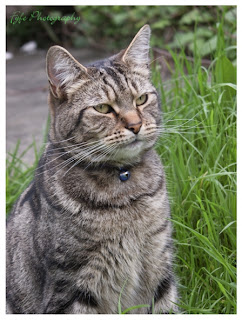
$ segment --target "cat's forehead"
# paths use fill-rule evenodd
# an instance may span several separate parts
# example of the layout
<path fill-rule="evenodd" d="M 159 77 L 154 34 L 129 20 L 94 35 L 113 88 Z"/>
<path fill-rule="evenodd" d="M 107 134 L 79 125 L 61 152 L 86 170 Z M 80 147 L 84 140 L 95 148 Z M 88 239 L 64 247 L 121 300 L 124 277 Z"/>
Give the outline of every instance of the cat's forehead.
<path fill-rule="evenodd" d="M 113 61 L 112 58 L 107 58 L 109 59 L 99 60 L 90 64 L 86 65 L 88 72 L 88 73 L 92 78 L 96 80 L 101 77 L 106 76 L 115 78 L 117 73 L 120 72 L 123 74 L 127 74 L 130 73 L 127 67 L 123 64 L 116 61 Z"/>
<path fill-rule="evenodd" d="M 90 63 L 86 65 L 84 65 L 88 68 L 94 68 L 98 69 L 102 67 L 107 67 L 112 65 L 112 59 L 110 58 L 106 58 L 104 59 L 95 61 Z"/>
<path fill-rule="evenodd" d="M 82 99 L 87 99 L 94 104 L 99 103 L 100 99 L 104 101 L 114 101 L 119 102 L 125 99 L 131 102 L 133 98 L 150 91 L 154 89 L 150 81 L 149 75 L 149 71 L 147 67 L 142 68 L 133 66 L 129 66 L 112 57 L 104 60 L 97 61 L 86 66 L 89 77 L 85 80 L 80 77 L 76 83 L 74 83 L 68 91 L 75 96 L 75 100 L 79 100 L 80 96 Z"/>
<path fill-rule="evenodd" d="M 120 54 L 118 54 L 105 59 L 94 62 L 87 65 L 86 66 L 88 70 L 88 73 L 94 77 L 100 77 L 100 76 L 113 78 L 114 80 L 120 77 L 122 78 L 126 77 L 133 78 L 140 78 L 137 80 L 142 80 L 146 82 L 150 80 L 149 77 L 150 73 L 148 68 L 144 64 L 142 67 L 133 65 L 128 66 L 127 64 L 123 63 L 120 59 Z"/>

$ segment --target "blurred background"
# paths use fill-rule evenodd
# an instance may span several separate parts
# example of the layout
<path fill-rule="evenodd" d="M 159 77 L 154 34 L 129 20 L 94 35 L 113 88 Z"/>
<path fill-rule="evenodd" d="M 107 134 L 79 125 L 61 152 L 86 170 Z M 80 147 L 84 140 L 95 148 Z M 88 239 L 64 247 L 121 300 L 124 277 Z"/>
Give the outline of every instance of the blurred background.
<path fill-rule="evenodd" d="M 58 44 L 70 48 L 90 48 L 107 51 L 111 51 L 124 48 L 137 30 L 147 23 L 151 26 L 152 32 L 151 47 L 165 48 L 168 44 L 170 48 L 183 48 L 188 55 L 193 55 L 195 50 L 193 45 L 194 33 L 194 27 L 196 28 L 197 46 L 197 50 L 202 50 L 202 56 L 207 57 L 216 49 L 216 24 L 223 11 L 226 10 L 225 19 L 225 30 L 227 34 L 227 41 L 231 44 L 235 43 L 236 35 L 236 8 L 233 6 L 229 7 L 221 6 L 60 6 L 56 7 L 50 6 L 35 6 L 31 7 L 27 6 L 7 6 L 7 48 L 15 50 L 30 40 L 36 40 L 38 48 L 46 49 L 53 44 Z M 70 21 L 66 23 L 63 21 L 57 21 L 52 24 L 40 20 L 34 19 L 13 25 L 11 22 L 11 17 L 15 11 L 23 12 L 28 16 L 37 11 L 41 12 L 41 18 L 49 16 L 51 18 L 69 16 L 80 17 L 79 21 Z"/>
<path fill-rule="evenodd" d="M 198 52 L 202 60 L 202 65 L 206 66 L 210 65 L 217 46 L 217 22 L 223 19 L 226 47 L 230 47 L 236 45 L 236 6 L 231 6 L 6 6 L 7 34 L 7 126 L 7 150 L 12 151 L 20 138 L 20 151 L 25 150 L 35 139 L 36 145 L 40 147 L 48 116 L 47 96 L 48 86 L 45 70 L 45 58 L 47 50 L 51 45 L 58 44 L 68 49 L 77 60 L 84 64 L 104 57 L 116 52 L 120 49 L 126 47 L 139 29 L 146 23 L 150 24 L 152 31 L 151 45 L 152 49 L 152 60 L 159 65 L 163 80 L 168 79 L 173 71 L 173 59 L 170 50 L 174 52 L 183 52 L 191 62 Z M 29 163 L 35 158 L 32 150 L 25 152 L 23 159 Z M 236 50 L 229 50 L 228 57 L 236 66 Z M 71 21 L 66 21 L 65 17 L 72 17 Z M 34 16 L 30 22 L 30 16 Z"/>

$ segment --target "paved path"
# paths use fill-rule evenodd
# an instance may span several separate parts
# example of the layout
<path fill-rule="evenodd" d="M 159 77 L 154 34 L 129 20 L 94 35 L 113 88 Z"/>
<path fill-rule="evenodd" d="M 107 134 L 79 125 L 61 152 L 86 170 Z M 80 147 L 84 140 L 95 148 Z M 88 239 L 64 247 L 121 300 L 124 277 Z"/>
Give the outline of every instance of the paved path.
<path fill-rule="evenodd" d="M 38 149 L 41 145 L 48 116 L 48 107 L 47 103 L 48 87 L 47 77 L 45 71 L 45 61 L 46 51 L 39 51 L 32 55 L 27 55 L 21 54 L 16 56 L 11 60 L 7 61 L 7 106 L 6 110 L 7 144 L 7 152 L 12 152 L 14 149 L 19 138 L 21 140 L 19 152 L 24 151 L 33 141 L 35 139 Z M 80 50 L 70 50 L 74 57 L 83 64 L 103 58 L 105 54 L 82 49 Z M 23 159 L 28 165 L 34 162 L 34 150 L 32 147 L 25 155 Z"/>

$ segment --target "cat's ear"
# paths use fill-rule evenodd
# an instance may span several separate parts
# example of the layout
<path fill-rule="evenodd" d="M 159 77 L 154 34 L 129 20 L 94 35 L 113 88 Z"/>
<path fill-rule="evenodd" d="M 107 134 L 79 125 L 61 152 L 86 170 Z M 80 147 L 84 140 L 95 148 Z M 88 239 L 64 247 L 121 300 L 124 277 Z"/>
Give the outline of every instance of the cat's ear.
<path fill-rule="evenodd" d="M 122 57 L 122 61 L 125 63 L 132 64 L 140 64 L 144 65 L 149 63 L 149 50 L 150 46 L 149 46 L 151 31 L 149 25 L 144 25 L 139 31 L 134 38 L 128 47 L 125 51 Z"/>
<path fill-rule="evenodd" d="M 47 73 L 50 85 L 50 89 L 52 93 L 56 98 L 60 98 L 64 96 L 67 88 L 81 75 L 87 75 L 87 68 L 82 65 L 65 49 L 59 46 L 52 46 L 47 53 L 46 61 Z"/>

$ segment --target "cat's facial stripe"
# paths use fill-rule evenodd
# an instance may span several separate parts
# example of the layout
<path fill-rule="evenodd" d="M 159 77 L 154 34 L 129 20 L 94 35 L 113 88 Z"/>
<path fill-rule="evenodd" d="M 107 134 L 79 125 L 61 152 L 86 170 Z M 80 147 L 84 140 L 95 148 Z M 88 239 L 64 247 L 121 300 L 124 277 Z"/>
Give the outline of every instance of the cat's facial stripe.
<path fill-rule="evenodd" d="M 119 92 L 124 92 L 128 90 L 130 90 L 133 97 L 138 97 L 140 89 L 139 91 L 138 88 L 134 83 L 134 81 L 130 81 L 129 77 L 125 75 L 124 71 L 119 67 L 120 68 L 111 67 L 107 67 L 103 70 L 105 70 L 109 77 L 105 78 L 109 80 L 111 78 L 114 83 L 116 84 L 118 93 Z M 144 77 L 139 75 L 138 76 L 138 77 L 143 79 L 144 81 Z M 146 80 L 147 80 L 146 76 L 145 79 Z"/>
<path fill-rule="evenodd" d="M 127 84 L 125 80 L 125 79 L 122 74 L 120 74 L 114 69 L 110 67 L 108 69 L 106 68 L 107 73 L 106 74 L 106 79 L 107 79 L 114 84 L 115 87 L 119 93 L 125 92 L 127 89 Z"/>
<path fill-rule="evenodd" d="M 128 78 L 128 84 L 131 91 L 133 95 L 133 97 L 137 97 L 138 95 L 138 91 L 139 93 L 137 86 L 135 86 L 133 81 L 130 81 Z"/>
<path fill-rule="evenodd" d="M 126 76 L 125 76 L 123 72 L 120 72 L 121 69 L 117 70 L 111 67 L 106 67 L 104 70 L 108 73 L 108 77 L 104 77 L 103 80 L 105 83 L 111 87 L 115 94 L 116 99 L 115 100 L 119 97 L 118 96 L 117 92 L 124 92 L 128 90 L 130 91 L 132 96 L 136 99 L 137 98 L 144 93 L 140 91 L 142 90 L 142 84 L 140 84 L 138 88 L 134 83 L 134 81 L 130 81 L 130 79 Z M 111 80 L 113 84 L 110 83 Z M 137 81 L 137 85 L 138 83 L 140 81 Z M 134 106 L 136 106 L 135 104 L 134 102 Z M 137 77 L 141 78 L 140 76 Z"/>
<path fill-rule="evenodd" d="M 119 74 L 120 82 L 122 82 L 122 85 L 120 86 L 120 90 L 125 91 L 128 89 L 130 90 L 132 95 L 135 96 L 137 95 L 137 91 L 134 87 L 134 86 L 131 85 L 129 80 L 127 76 L 125 74 L 121 69 L 122 68 L 113 68 L 114 72 L 116 72 L 116 74 Z M 111 69 L 110 67 L 109 69 Z"/>
<path fill-rule="evenodd" d="M 77 119 L 73 127 L 67 134 L 65 138 L 67 139 L 71 137 L 80 124 L 84 111 L 88 108 L 84 108 L 86 109 L 81 110 Z"/>
<path fill-rule="evenodd" d="M 119 88 L 120 90 L 124 90 L 125 88 L 125 87 L 122 82 L 120 78 L 119 76 L 118 78 L 117 72 L 116 72 L 109 67 L 107 67 L 103 69 L 106 71 L 106 72 L 113 80 Z"/>
<path fill-rule="evenodd" d="M 114 72 L 118 72 L 120 75 L 121 73 L 121 75 L 125 80 L 127 85 L 128 85 L 128 81 L 126 73 L 122 69 L 120 66 L 115 65 L 114 64 L 112 68 L 116 71 Z"/>
<path fill-rule="evenodd" d="M 111 88 L 115 96 L 115 100 L 119 99 L 118 98 L 118 93 L 117 95 L 118 88 L 114 88 L 114 85 L 109 82 L 105 76 L 103 79 L 103 81 L 105 84 L 107 86 Z"/>
<path fill-rule="evenodd" d="M 120 66 L 120 65 L 113 64 L 114 71 L 117 73 L 117 72 L 124 78 L 126 83 L 125 87 L 128 87 L 134 90 L 131 90 L 134 95 L 138 94 L 139 91 L 137 86 L 133 80 L 133 79 L 128 76 L 129 74 L 129 72 L 127 70 L 125 74 L 125 72 Z M 146 72 L 142 73 L 143 69 L 138 68 L 137 70 L 142 72 L 140 73 L 135 71 L 131 73 L 132 75 L 134 74 L 139 78 L 135 80 L 146 80 L 147 82 L 147 75 L 149 75 L 150 74 Z M 110 70 L 110 67 L 109 68 Z"/>
<path fill-rule="evenodd" d="M 106 84 L 107 85 L 102 85 L 101 88 L 106 96 L 108 100 L 109 103 L 111 103 L 115 101 L 116 97 L 116 95 L 112 86 L 112 90 L 109 90 L 107 86 L 108 86 L 107 81 Z M 106 80 L 103 79 L 103 81 L 106 81 Z"/>
<path fill-rule="evenodd" d="M 119 73 L 119 75 L 122 79 L 123 80 L 119 79 L 124 82 L 123 88 L 127 90 L 128 89 L 130 90 L 132 95 L 134 96 L 132 97 L 136 97 L 137 95 L 137 87 L 132 84 L 132 80 L 131 82 L 130 80 L 121 69 L 122 68 L 117 68 L 117 70 L 114 70 Z"/>
<path fill-rule="evenodd" d="M 110 102 L 113 101 L 114 97 L 115 96 L 111 97 L 109 90 L 105 87 L 107 86 L 102 86 L 101 88 L 106 96 L 107 96 L 109 102 L 110 100 Z"/>

